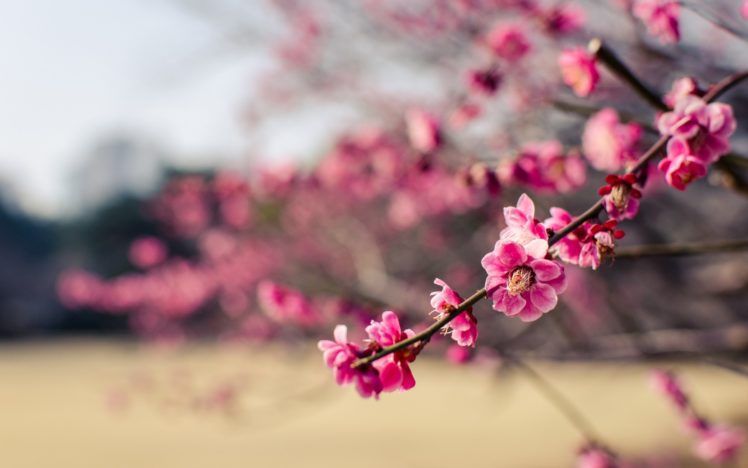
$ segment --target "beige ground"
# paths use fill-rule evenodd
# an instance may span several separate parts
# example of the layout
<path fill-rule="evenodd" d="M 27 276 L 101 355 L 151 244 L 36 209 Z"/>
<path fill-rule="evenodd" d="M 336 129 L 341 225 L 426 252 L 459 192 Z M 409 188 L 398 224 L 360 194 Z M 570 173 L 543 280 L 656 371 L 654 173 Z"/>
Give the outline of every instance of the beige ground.
<path fill-rule="evenodd" d="M 106 468 L 277 467 L 571 467 L 574 448 L 581 439 L 571 426 L 519 374 L 490 379 L 488 372 L 419 360 L 415 367 L 418 386 L 409 393 L 384 395 L 380 402 L 360 400 L 351 389 L 335 389 L 317 354 L 308 349 L 279 353 L 210 348 L 175 351 L 146 349 L 129 344 L 93 342 L 66 342 L 49 344 L 3 345 L 0 349 L 0 467 Z M 671 409 L 649 390 L 645 366 L 537 365 L 540 371 L 581 408 L 605 438 L 624 454 L 646 454 L 656 449 L 687 453 L 690 446 Z M 691 365 L 682 372 L 700 408 L 715 419 L 748 421 L 748 380 L 715 368 Z M 241 383 L 245 389 L 233 413 L 188 409 L 191 398 L 227 379 Z M 106 400 L 122 403 L 119 390 L 112 394 L 111 388 L 140 388 L 130 396 L 127 409 L 112 410 Z"/>

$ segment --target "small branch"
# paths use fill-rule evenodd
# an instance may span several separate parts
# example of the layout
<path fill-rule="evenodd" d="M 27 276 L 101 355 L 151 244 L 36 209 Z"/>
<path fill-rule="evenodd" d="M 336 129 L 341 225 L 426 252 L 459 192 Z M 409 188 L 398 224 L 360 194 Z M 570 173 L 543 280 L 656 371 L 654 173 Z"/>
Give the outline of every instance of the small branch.
<path fill-rule="evenodd" d="M 742 71 L 728 76 L 712 87 L 703 98 L 707 102 L 712 102 L 721 96 L 735 86 L 739 84 L 748 77 L 748 71 Z"/>
<path fill-rule="evenodd" d="M 385 356 L 420 342 L 428 342 L 431 337 L 452 320 L 460 314 L 485 297 L 486 297 L 486 289 L 480 289 L 448 314 L 441 319 L 437 321 L 426 329 L 410 338 L 406 339 L 387 347 L 385 347 L 373 355 L 355 361 L 352 365 L 353 368 L 367 365 Z"/>
<path fill-rule="evenodd" d="M 748 250 L 748 239 L 738 240 L 710 242 L 675 243 L 671 244 L 647 245 L 617 248 L 615 259 L 632 259 L 645 257 L 662 256 L 687 256 L 714 253 L 721 253 Z"/>
<path fill-rule="evenodd" d="M 513 363 L 543 395 L 543 396 L 557 408 L 588 442 L 602 442 L 596 431 L 582 413 L 565 397 L 543 377 L 531 367 L 515 356 L 511 355 L 505 355 L 503 356 Z"/>
<path fill-rule="evenodd" d="M 611 72 L 628 85 L 641 97 L 652 106 L 659 110 L 669 110 L 668 106 L 661 100 L 658 93 L 654 92 L 649 86 L 644 83 L 621 61 L 615 53 L 604 44 L 602 40 L 598 38 L 594 38 L 589 42 L 588 47 L 589 52 L 596 56 Z"/>

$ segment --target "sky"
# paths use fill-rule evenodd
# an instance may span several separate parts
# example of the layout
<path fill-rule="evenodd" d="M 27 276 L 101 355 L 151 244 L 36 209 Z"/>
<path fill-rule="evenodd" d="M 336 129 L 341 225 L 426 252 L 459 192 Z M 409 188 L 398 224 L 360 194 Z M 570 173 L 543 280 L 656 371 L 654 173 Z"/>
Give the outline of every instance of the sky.
<path fill-rule="evenodd" d="M 240 164 L 246 141 L 239 118 L 254 78 L 270 62 L 266 55 L 238 50 L 227 41 L 220 29 L 176 0 L 0 0 L 0 180 L 4 191 L 15 194 L 22 208 L 40 216 L 55 217 L 70 209 L 70 174 L 83 163 L 91 148 L 107 135 L 126 133 L 153 139 L 170 153 L 180 155 L 177 163 L 188 166 Z"/>

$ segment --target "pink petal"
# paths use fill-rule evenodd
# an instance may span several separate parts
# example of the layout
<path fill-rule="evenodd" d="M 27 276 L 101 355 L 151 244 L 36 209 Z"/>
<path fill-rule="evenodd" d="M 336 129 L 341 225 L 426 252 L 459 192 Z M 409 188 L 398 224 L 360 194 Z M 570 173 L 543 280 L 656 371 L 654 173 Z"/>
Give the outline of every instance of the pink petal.
<path fill-rule="evenodd" d="M 556 292 L 552 287 L 542 283 L 536 283 L 530 290 L 530 299 L 534 306 L 545 313 L 550 311 L 556 307 L 558 300 Z"/>
<path fill-rule="evenodd" d="M 546 282 L 558 277 L 563 271 L 560 265 L 553 261 L 541 259 L 532 261 L 529 264 L 534 271 L 536 276 L 536 279 L 543 282 Z"/>

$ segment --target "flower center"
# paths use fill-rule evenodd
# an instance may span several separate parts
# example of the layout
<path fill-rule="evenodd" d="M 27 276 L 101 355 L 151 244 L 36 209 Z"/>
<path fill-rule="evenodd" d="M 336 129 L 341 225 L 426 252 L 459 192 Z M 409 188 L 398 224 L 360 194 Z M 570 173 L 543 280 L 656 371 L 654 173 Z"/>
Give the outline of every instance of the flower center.
<path fill-rule="evenodd" d="M 614 185 L 611 191 L 610 199 L 614 205 L 619 211 L 624 211 L 628 203 L 629 197 L 631 190 L 631 185 L 624 183 L 619 183 Z"/>
<path fill-rule="evenodd" d="M 530 267 L 522 265 L 511 271 L 508 278 L 507 289 L 510 295 L 515 296 L 528 291 L 535 282 L 535 273 Z"/>

